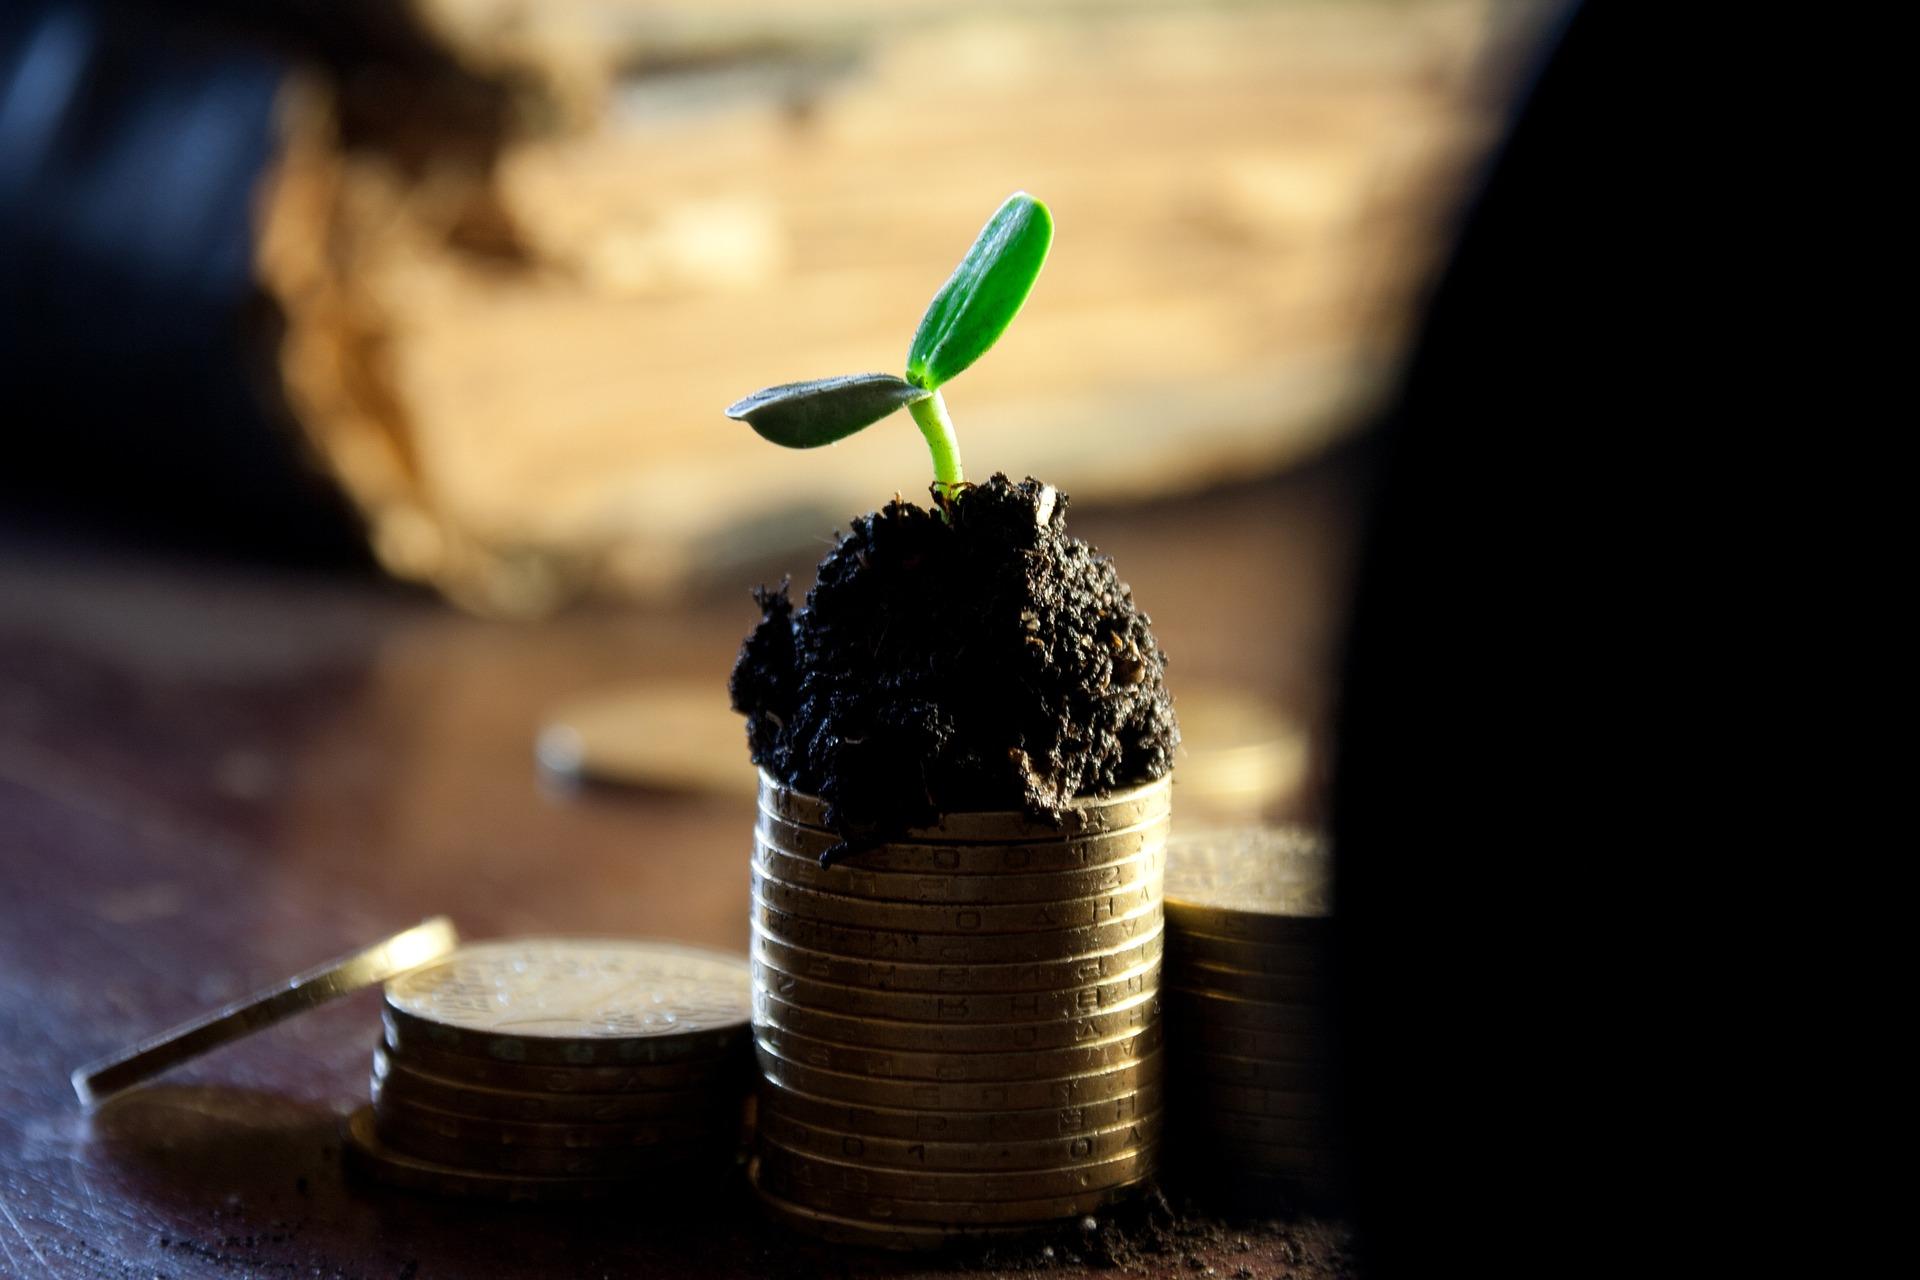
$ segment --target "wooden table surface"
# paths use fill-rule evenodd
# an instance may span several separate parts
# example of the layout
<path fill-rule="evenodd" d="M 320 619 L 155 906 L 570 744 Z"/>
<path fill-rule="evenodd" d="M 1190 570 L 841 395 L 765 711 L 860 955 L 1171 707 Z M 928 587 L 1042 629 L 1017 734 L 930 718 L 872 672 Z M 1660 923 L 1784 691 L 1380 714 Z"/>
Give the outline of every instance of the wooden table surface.
<path fill-rule="evenodd" d="M 590 1209 L 491 1208 L 365 1189 L 342 1178 L 338 1119 L 365 1095 L 378 998 L 365 992 L 221 1051 L 87 1118 L 66 1082 L 73 1066 L 433 913 L 451 914 L 469 938 L 540 932 L 648 935 L 745 950 L 749 799 L 558 787 L 540 777 L 530 750 L 544 709 L 572 693 L 646 678 L 723 682 L 753 611 L 743 585 L 669 609 L 600 608 L 536 626 L 477 620 L 383 583 L 0 542 L 0 1274 L 8 1276 L 503 1276 L 1082 1273 L 1071 1251 L 928 1263 L 811 1244 L 761 1222 L 743 1185 Z M 1075 519 L 1074 529 L 1114 555 L 1173 658 L 1172 680 L 1246 688 L 1310 723 L 1321 719 L 1351 532 L 1352 481 L 1341 465 L 1215 497 Z M 1123 1274 L 1334 1275 L 1352 1267 L 1340 1224 L 1308 1218 L 1215 1219 L 1176 1184 L 1173 1199 L 1193 1211 L 1121 1270 Z M 783 568 L 808 581 L 811 566 L 799 556 Z"/>

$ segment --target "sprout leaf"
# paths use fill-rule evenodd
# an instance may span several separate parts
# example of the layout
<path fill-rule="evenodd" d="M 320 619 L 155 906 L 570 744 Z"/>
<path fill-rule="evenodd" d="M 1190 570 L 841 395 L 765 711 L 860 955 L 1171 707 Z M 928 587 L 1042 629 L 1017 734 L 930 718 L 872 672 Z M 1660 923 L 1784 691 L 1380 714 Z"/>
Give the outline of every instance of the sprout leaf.
<path fill-rule="evenodd" d="M 811 448 L 829 444 L 859 431 L 907 405 L 928 397 L 933 393 L 888 373 L 868 373 L 780 385 L 763 389 L 727 407 L 726 416 L 747 422 L 761 437 L 788 448 Z"/>
<path fill-rule="evenodd" d="M 1011 196 L 985 225 L 971 248 L 928 307 L 910 346 L 906 378 L 915 385 L 932 391 L 967 368 L 995 344 L 1021 308 L 1045 262 L 1052 238 L 1052 217 L 1045 205 L 1022 191 Z"/>

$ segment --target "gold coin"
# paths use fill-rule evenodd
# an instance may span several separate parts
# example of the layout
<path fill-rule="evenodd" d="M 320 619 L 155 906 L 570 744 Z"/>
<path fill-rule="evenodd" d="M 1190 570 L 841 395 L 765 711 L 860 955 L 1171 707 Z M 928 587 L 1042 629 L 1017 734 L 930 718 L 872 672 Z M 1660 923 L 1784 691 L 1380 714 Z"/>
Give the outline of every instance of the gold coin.
<path fill-rule="evenodd" d="M 1110 1128 L 1066 1136 L 1024 1141 L 976 1142 L 934 1142 L 877 1138 L 822 1128 L 776 1113 L 762 1112 L 759 1124 L 760 1136 L 787 1149 L 858 1165 L 880 1168 L 952 1172 L 973 1171 L 1026 1171 L 1056 1169 L 1081 1164 L 1097 1164 L 1158 1142 L 1162 1119 L 1157 1112 Z"/>
<path fill-rule="evenodd" d="M 390 1149 L 377 1137 L 371 1107 L 361 1107 L 346 1119 L 343 1151 L 351 1173 L 396 1188 L 484 1200 L 531 1203 L 592 1200 L 633 1193 L 634 1183 L 628 1179 L 524 1176 L 513 1176 L 442 1165 Z"/>
<path fill-rule="evenodd" d="M 749 1179 L 759 1200 L 771 1216 L 784 1224 L 830 1243 L 896 1250 L 938 1250 L 977 1240 L 990 1241 L 1030 1233 L 1032 1226 L 943 1227 L 911 1224 L 861 1221 L 811 1209 L 776 1196 L 760 1186 L 757 1164 L 749 1165 Z"/>
<path fill-rule="evenodd" d="M 941 934 L 994 935 L 1021 932 L 1048 932 L 1092 926 L 1118 919 L 1158 904 L 1161 890 L 1157 879 L 1099 895 L 1059 902 L 1020 903 L 993 905 L 880 902 L 787 884 L 755 864 L 749 871 L 755 897 L 775 908 L 819 922 L 844 924 L 859 928 Z"/>
<path fill-rule="evenodd" d="M 743 1089 L 749 1076 L 747 1048 L 743 1045 L 738 1055 L 653 1065 L 617 1066 L 566 1066 L 497 1062 L 481 1057 L 449 1053 L 411 1042 L 404 1053 L 388 1042 L 383 1050 L 391 1061 L 453 1082 L 521 1092 L 568 1094 L 602 1094 L 684 1089 L 698 1087 Z"/>
<path fill-rule="evenodd" d="M 1324 1062 L 1282 1061 L 1239 1056 L 1202 1050 L 1185 1053 L 1182 1060 L 1183 1083 L 1190 1084 L 1196 1080 L 1293 1093 L 1313 1093 L 1325 1090 L 1329 1083 L 1330 1069 Z"/>
<path fill-rule="evenodd" d="M 729 1141 L 738 1137 L 742 1114 L 737 1107 L 729 1117 L 710 1105 L 677 1115 L 637 1121 L 575 1123 L 531 1122 L 463 1116 L 404 1101 L 377 1087 L 372 1100 L 383 1134 L 391 1127 L 470 1144 L 569 1149 L 638 1148 L 695 1140 Z"/>
<path fill-rule="evenodd" d="M 389 1150 L 446 1166 L 494 1173 L 559 1177 L 625 1177 L 661 1173 L 692 1164 L 719 1162 L 729 1156 L 733 1144 L 712 1140 L 687 1140 L 632 1147 L 590 1148 L 555 1148 L 521 1147 L 484 1141 L 453 1139 L 410 1127 L 395 1117 L 375 1111 L 375 1131 L 381 1143 Z"/>
<path fill-rule="evenodd" d="M 673 944 L 601 940 L 531 939 L 474 945 L 387 984 L 384 1013 L 391 1042 L 405 1051 L 415 1039 L 441 1050 L 507 1062 L 581 1066 L 659 1064 L 728 1053 L 751 1018 L 751 981 L 744 958 Z"/>
<path fill-rule="evenodd" d="M 1211 964 L 1177 961 L 1168 969 L 1170 980 L 1184 990 L 1293 1005 L 1322 1005 L 1329 999 L 1328 984 L 1324 977 L 1265 974 Z"/>
<path fill-rule="evenodd" d="M 1163 855 L 1170 821 L 1164 812 L 1138 824 L 1116 828 L 1097 835 L 1066 838 L 1059 835 L 1018 842 L 924 844 L 897 840 L 862 850 L 850 860 L 822 870 L 830 875 L 856 869 L 878 874 L 956 876 L 1068 875 L 1098 870 L 1149 854 Z M 837 834 L 788 822 L 761 810 L 755 829 L 757 842 L 786 855 L 814 863 L 841 843 Z"/>
<path fill-rule="evenodd" d="M 1187 1051 L 1247 1059 L 1266 1059 L 1277 1063 L 1324 1068 L 1331 1061 L 1331 1045 L 1323 1034 L 1252 1029 L 1221 1024 L 1190 1016 L 1185 1010 L 1170 1003 L 1164 1020 L 1169 1030 Z"/>
<path fill-rule="evenodd" d="M 1286 943 L 1263 943 L 1235 938 L 1216 938 L 1183 926 L 1169 936 L 1167 947 L 1169 958 L 1177 957 L 1180 962 L 1222 966 L 1248 972 L 1300 978 L 1326 974 L 1330 947 L 1328 937 Z"/>
<path fill-rule="evenodd" d="M 420 1072 L 390 1059 L 383 1048 L 376 1048 L 372 1084 L 375 1098 L 387 1098 L 451 1113 L 494 1119 L 563 1124 L 628 1122 L 738 1109 L 743 1096 L 732 1089 L 697 1088 L 619 1093 L 543 1093 L 507 1090 L 461 1083 Z"/>
<path fill-rule="evenodd" d="M 761 1159 L 749 1168 L 763 1194 L 772 1194 L 785 1201 L 848 1220 L 914 1227 L 939 1224 L 950 1228 L 1023 1224 L 1031 1227 L 1090 1214 L 1134 1196 L 1145 1182 L 1144 1178 L 1093 1191 L 1039 1200 L 987 1202 L 945 1202 L 898 1199 L 879 1195 L 844 1192 L 796 1183 Z"/>
<path fill-rule="evenodd" d="M 645 788 L 744 796 L 756 789 L 755 771 L 742 760 L 740 719 L 729 708 L 725 694 L 714 682 L 694 683 L 646 683 L 598 690 L 570 699 L 551 710 L 536 742 L 536 757 L 545 768 L 566 777 Z"/>
<path fill-rule="evenodd" d="M 1157 1145 L 1133 1148 L 1098 1161 L 1051 1169 L 971 1173 L 883 1169 L 798 1151 L 762 1133 L 757 1148 L 763 1174 L 771 1187 L 810 1187 L 832 1192 L 878 1195 L 894 1199 L 951 1204 L 1033 1200 L 1101 1190 L 1150 1175 L 1157 1161 Z"/>
<path fill-rule="evenodd" d="M 874 990 L 941 994 L 1050 992 L 1105 982 L 1130 974 L 1161 957 L 1166 943 L 1164 929 L 1157 929 L 1116 948 L 1066 959 L 995 964 L 918 964 L 838 956 L 787 943 L 754 922 L 752 956 L 777 970 L 816 981 Z"/>
<path fill-rule="evenodd" d="M 1171 800 L 1170 776 L 1140 786 L 1072 801 L 1059 826 L 1033 819 L 1018 811 L 983 811 L 946 814 L 933 826 L 910 829 L 905 836 L 914 841 L 973 841 L 1044 840 L 1095 834 L 1137 824 L 1167 811 Z M 790 790 L 762 772 L 759 796 L 760 808 L 771 815 L 796 824 L 826 830 L 825 805 L 820 799 Z"/>
<path fill-rule="evenodd" d="M 792 1005 L 857 1016 L 916 1022 L 979 1024 L 1031 1022 L 1072 1018 L 1116 1008 L 1159 987 L 1160 966 L 1157 960 L 1106 981 L 1048 991 L 949 994 L 879 990 L 818 981 L 789 974 L 757 958 L 752 962 L 756 989 L 763 989 Z"/>
<path fill-rule="evenodd" d="M 1138 942 L 1158 930 L 1163 922 L 1158 900 L 1120 918 L 1088 926 L 1005 934 L 926 933 L 907 930 L 865 928 L 811 919 L 762 900 L 754 896 L 750 914 L 764 932 L 787 944 L 853 958 L 903 961 L 912 963 L 997 964 L 1068 960 Z"/>
<path fill-rule="evenodd" d="M 1092 896 L 1157 881 L 1164 867 L 1163 849 L 1153 847 L 1120 860 L 1081 870 L 1027 874 L 968 875 L 892 872 L 871 869 L 863 859 L 822 867 L 816 858 L 785 852 L 756 836 L 754 864 L 770 876 L 790 884 L 859 899 L 902 903 L 995 905 L 1063 901 Z"/>
<path fill-rule="evenodd" d="M 1324 1035 L 1327 1029 L 1328 1013 L 1315 1005 L 1294 1005 L 1247 999 L 1221 994 L 1198 992 L 1170 983 L 1165 987 L 1168 1009 L 1177 1009 L 1181 1015 L 1216 1026 L 1283 1032 L 1298 1035 Z"/>
<path fill-rule="evenodd" d="M 1062 1049 L 1094 1043 L 1156 1025 L 1160 1008 L 1157 991 L 1148 990 L 1111 1009 L 1097 1013 L 1039 1022 L 976 1024 L 908 1022 L 836 1014 L 791 1004 L 763 989 L 756 993 L 756 1025 L 764 1035 L 770 1028 L 853 1047 L 952 1054 L 996 1054 L 1032 1050 Z"/>
<path fill-rule="evenodd" d="M 1183 1101 L 1182 1112 L 1189 1109 L 1292 1118 L 1320 1118 L 1330 1114 L 1325 1096 L 1318 1092 L 1283 1090 L 1227 1083 L 1189 1074 L 1183 1075 L 1179 1095 Z"/>
<path fill-rule="evenodd" d="M 1161 1023 L 1157 1021 L 1110 1039 L 1069 1048 L 1043 1049 L 1001 1053 L 910 1052 L 841 1045 L 765 1024 L 755 1032 L 758 1044 L 794 1061 L 824 1069 L 879 1079 L 946 1081 L 1006 1082 L 1047 1080 L 1130 1065 L 1162 1045 Z"/>
<path fill-rule="evenodd" d="M 1332 914 L 1332 860 L 1325 841 L 1302 828 L 1252 827 L 1177 836 L 1168 842 L 1166 892 L 1169 918 L 1181 926 L 1219 937 L 1283 941 L 1300 935 L 1299 920 L 1324 918 Z"/>
<path fill-rule="evenodd" d="M 1052 1078 L 1020 1081 L 932 1081 L 883 1079 L 816 1066 L 782 1055 L 777 1049 L 761 1044 L 756 1049 L 763 1079 L 812 1096 L 856 1105 L 941 1112 L 1014 1112 L 1045 1108 L 1061 1109 L 1111 1100 L 1134 1092 L 1161 1079 L 1163 1062 L 1157 1051 L 1120 1066 L 1079 1073 L 1064 1072 Z"/>
<path fill-rule="evenodd" d="M 1000 1143 L 1069 1137 L 1119 1125 L 1159 1111 L 1165 1091 L 1157 1080 L 1148 1081 L 1129 1091 L 1100 1101 L 1008 1111 L 936 1111 L 853 1104 L 815 1097 L 771 1079 L 762 1081 L 758 1096 L 761 1121 L 772 1115 L 848 1134 L 903 1141 Z"/>
<path fill-rule="evenodd" d="M 206 1052 L 299 1013 L 389 979 L 448 954 L 458 943 L 457 933 L 448 918 L 438 916 L 365 949 L 337 959 L 221 1009 L 150 1038 L 121 1053 L 78 1068 L 69 1079 L 82 1104 L 90 1108 L 111 1095 L 156 1076 Z"/>

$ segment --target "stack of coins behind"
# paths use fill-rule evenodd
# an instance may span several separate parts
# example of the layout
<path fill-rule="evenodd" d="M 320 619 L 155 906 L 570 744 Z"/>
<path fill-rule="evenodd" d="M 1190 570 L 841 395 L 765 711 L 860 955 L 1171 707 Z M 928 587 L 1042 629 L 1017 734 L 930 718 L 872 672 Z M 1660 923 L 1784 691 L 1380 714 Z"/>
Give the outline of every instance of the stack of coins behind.
<path fill-rule="evenodd" d="M 1340 1148 L 1328 1113 L 1329 1032 L 1325 986 L 1331 922 L 1331 864 L 1324 841 L 1300 829 L 1247 828 L 1180 836 L 1169 843 L 1166 882 L 1168 1020 L 1175 1047 L 1169 1054 L 1169 1122 L 1179 1141 L 1176 1158 L 1189 1171 L 1258 1195 L 1262 1182 L 1324 1199 L 1339 1192 Z"/>
<path fill-rule="evenodd" d="M 1161 1128 L 1159 970 L 1164 935 L 1161 896 L 1170 789 L 1167 781 L 1077 804 L 1062 829 L 1036 824 L 1017 814 L 963 813 L 827 868 L 818 859 L 839 840 L 824 827 L 820 802 L 763 778 L 752 877 L 754 1020 L 760 1076 L 755 1186 L 775 1216 L 830 1239 L 898 1248 L 935 1247 L 967 1235 L 1020 1230 L 1109 1204 L 1154 1171 Z"/>
<path fill-rule="evenodd" d="M 583 1199 L 615 1193 L 646 1177 L 726 1167 L 739 1149 L 750 1068 L 750 978 L 744 958 L 687 947 L 630 941 L 530 940 L 474 945 L 386 984 L 383 1039 L 375 1053 L 371 1105 L 348 1121 L 348 1152 L 361 1172 L 387 1183 L 446 1193 L 515 1200 Z"/>

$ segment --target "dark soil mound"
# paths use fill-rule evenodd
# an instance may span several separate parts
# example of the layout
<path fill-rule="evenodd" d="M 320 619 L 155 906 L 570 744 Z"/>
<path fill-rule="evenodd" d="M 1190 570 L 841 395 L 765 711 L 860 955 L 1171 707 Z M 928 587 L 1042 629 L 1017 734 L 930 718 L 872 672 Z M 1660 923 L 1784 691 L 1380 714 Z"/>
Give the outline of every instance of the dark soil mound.
<path fill-rule="evenodd" d="M 746 714 L 751 757 L 775 778 L 826 801 L 828 821 L 855 851 L 950 810 L 1015 808 L 1055 822 L 1074 796 L 1147 782 L 1169 773 L 1178 734 L 1164 679 L 1165 657 L 1108 559 L 1063 532 L 1067 497 L 1032 479 L 1016 484 L 999 474 L 953 499 L 950 523 L 937 512 L 899 501 L 857 520 L 819 567 L 816 585 L 796 611 L 785 586 L 755 591 L 764 616 L 744 644 L 730 682 L 733 707 Z"/>

